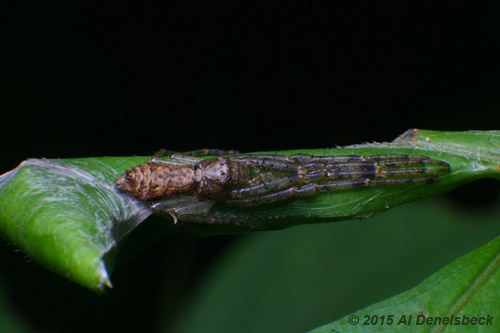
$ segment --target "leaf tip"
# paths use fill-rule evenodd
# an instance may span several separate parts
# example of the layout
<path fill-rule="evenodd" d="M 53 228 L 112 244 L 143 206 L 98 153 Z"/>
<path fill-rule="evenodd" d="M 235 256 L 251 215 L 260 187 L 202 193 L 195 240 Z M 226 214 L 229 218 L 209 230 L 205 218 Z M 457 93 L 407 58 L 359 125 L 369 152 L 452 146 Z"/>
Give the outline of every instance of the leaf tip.
<path fill-rule="evenodd" d="M 110 280 L 107 278 L 106 280 L 102 281 L 102 285 L 107 288 L 110 289 L 114 288 L 113 287 L 113 286 Z"/>
<path fill-rule="evenodd" d="M 409 129 L 402 134 L 397 137 L 393 140 L 393 143 L 403 143 L 414 142 L 416 139 L 419 132 L 419 130 L 415 128 L 411 129 Z"/>
<path fill-rule="evenodd" d="M 113 285 L 109 277 L 108 271 L 107 270 L 104 265 L 102 265 L 99 270 L 99 279 L 96 285 L 89 289 L 93 289 L 96 292 L 102 294 L 102 293 L 106 293 L 108 290 L 113 288 Z"/>

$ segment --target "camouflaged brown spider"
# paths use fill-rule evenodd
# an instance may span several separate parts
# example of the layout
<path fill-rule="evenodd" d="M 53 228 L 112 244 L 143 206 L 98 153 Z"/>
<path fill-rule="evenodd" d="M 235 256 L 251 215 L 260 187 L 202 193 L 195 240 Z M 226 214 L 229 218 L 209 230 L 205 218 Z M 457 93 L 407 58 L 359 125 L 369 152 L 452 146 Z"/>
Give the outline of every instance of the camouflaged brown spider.
<path fill-rule="evenodd" d="M 229 152 L 210 150 L 204 150 L 182 155 L 173 154 L 170 159 L 152 157 L 148 163 L 132 168 L 116 180 L 116 188 L 130 193 L 141 200 L 150 201 L 152 210 L 157 213 L 162 212 L 171 215 L 176 223 L 178 219 L 182 221 L 204 222 L 208 221 L 207 213 L 216 202 L 235 207 L 249 207 L 272 203 L 295 197 L 311 196 L 321 192 L 346 190 L 373 186 L 422 182 L 430 182 L 439 175 L 451 171 L 448 163 L 424 156 L 400 154 L 363 156 L 359 155 L 342 155 L 318 156 L 303 154 L 288 156 L 277 154 L 256 154 L 236 155 L 228 157 L 220 156 L 205 160 L 195 157 L 202 155 L 222 155 Z"/>

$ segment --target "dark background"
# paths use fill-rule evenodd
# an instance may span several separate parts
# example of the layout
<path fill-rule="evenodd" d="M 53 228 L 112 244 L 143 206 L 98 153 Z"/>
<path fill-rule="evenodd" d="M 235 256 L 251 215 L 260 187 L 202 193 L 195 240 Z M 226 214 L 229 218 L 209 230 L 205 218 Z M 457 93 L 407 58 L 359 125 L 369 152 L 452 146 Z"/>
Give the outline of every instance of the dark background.
<path fill-rule="evenodd" d="M 219 4 L 190 1 L 162 1 L 144 2 L 125 0 L 98 4 L 71 2 L 18 2 L 2 5 L 1 38 L 3 87 L 0 94 L 2 158 L 0 172 L 8 171 L 27 157 L 61 158 L 112 155 L 149 155 L 160 148 L 183 151 L 207 147 L 237 149 L 243 152 L 303 148 L 320 148 L 372 141 L 389 141 L 409 128 L 445 130 L 498 129 L 500 109 L 499 86 L 498 17 L 487 4 L 455 1 L 445 6 L 432 2 L 382 4 L 375 2 L 267 2 L 246 7 L 238 2 Z M 155 245 L 139 257 L 117 268 L 112 277 L 116 288 L 109 295 L 99 297 L 33 264 L 27 265 L 23 256 L 4 243 L 0 256 L 13 305 L 35 328 L 61 331 L 82 323 L 76 328 L 153 329 L 156 321 L 155 303 L 169 293 L 172 317 L 184 293 L 231 238 L 225 237 L 198 240 L 186 235 L 178 235 Z M 457 191 L 450 197 L 466 204 L 487 204 L 499 192 L 491 182 L 482 182 Z M 168 267 L 177 272 L 175 288 L 164 287 Z M 81 321 L 90 316 L 94 321 Z"/>

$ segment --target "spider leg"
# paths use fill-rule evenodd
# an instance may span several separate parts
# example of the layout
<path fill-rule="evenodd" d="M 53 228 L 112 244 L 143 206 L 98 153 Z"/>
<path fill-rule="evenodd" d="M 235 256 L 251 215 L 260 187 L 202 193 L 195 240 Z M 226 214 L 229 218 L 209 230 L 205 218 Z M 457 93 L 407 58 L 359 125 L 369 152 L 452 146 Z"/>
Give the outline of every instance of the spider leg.
<path fill-rule="evenodd" d="M 236 217 L 228 216 L 230 217 L 223 216 L 204 214 L 183 214 L 185 215 L 179 216 L 179 220 L 183 222 L 190 222 L 208 224 L 227 224 L 239 226 L 246 226 L 252 229 L 256 229 L 252 225 L 247 223 L 248 217 Z"/>
<path fill-rule="evenodd" d="M 150 207 L 155 214 L 164 213 L 170 215 L 173 219 L 175 225 L 178 220 L 183 220 L 183 215 L 205 215 L 212 207 L 215 203 L 208 201 L 201 201 L 194 197 L 181 197 L 173 199 L 160 201 L 153 203 Z"/>
<path fill-rule="evenodd" d="M 433 174 L 442 173 L 446 173 L 450 171 L 450 167 L 449 164 L 443 161 L 433 160 L 429 158 L 423 159 L 418 159 L 414 156 L 409 155 L 408 159 L 398 160 L 385 159 L 375 161 L 378 169 L 377 176 L 387 177 L 388 176 L 394 176 L 409 175 L 423 173 Z"/>
<path fill-rule="evenodd" d="M 276 178 L 268 180 L 264 180 L 257 184 L 245 187 L 232 190 L 231 195 L 232 198 L 246 198 L 252 196 L 256 196 L 268 193 L 279 191 L 283 189 L 288 188 L 294 185 L 300 184 L 302 180 L 301 176 L 297 173 L 293 173 L 286 176 Z"/>
<path fill-rule="evenodd" d="M 213 156 L 228 155 L 232 155 L 239 154 L 239 151 L 235 150 L 229 150 L 213 149 L 206 148 L 202 149 L 185 152 L 182 152 L 181 155 L 188 156 L 196 157 L 201 156 Z"/>
<path fill-rule="evenodd" d="M 235 150 L 229 150 L 207 149 L 202 149 L 188 152 L 180 153 L 175 153 L 170 155 L 171 159 L 177 161 L 181 163 L 189 164 L 193 164 L 198 163 L 203 160 L 200 156 L 216 156 L 236 154 L 239 152 Z"/>
<path fill-rule="evenodd" d="M 449 168 L 435 168 L 431 169 L 423 168 L 409 168 L 405 169 L 397 169 L 379 170 L 377 176 L 385 177 L 392 176 L 410 175 L 417 174 L 428 173 L 433 174 L 440 173 L 449 172 Z"/>
<path fill-rule="evenodd" d="M 175 158 L 167 159 L 156 157 L 151 157 L 149 160 L 150 163 L 153 163 L 163 165 L 191 165 L 197 163 L 201 161 L 201 159 L 197 159 L 196 161 L 190 160 L 182 159 Z"/>
<path fill-rule="evenodd" d="M 449 166 L 449 164 L 443 161 L 436 160 L 430 159 L 404 159 L 400 160 L 390 159 L 382 159 L 380 160 L 375 160 L 379 166 L 394 167 L 398 166 L 417 165 L 434 165 Z"/>
<path fill-rule="evenodd" d="M 299 164 L 322 163 L 328 163 L 332 164 L 341 163 L 350 163 L 377 162 L 379 166 L 393 167 L 414 165 L 433 164 L 449 167 L 449 165 L 445 162 L 434 160 L 426 156 L 399 154 L 375 155 L 370 156 L 354 155 L 315 156 L 307 154 L 299 154 L 288 156 L 277 154 L 250 154 L 246 155 L 237 155 L 230 158 L 234 161 L 244 162 L 253 164 L 258 168 L 277 171 L 296 171 Z"/>
<path fill-rule="evenodd" d="M 239 152 L 235 150 L 204 149 L 203 149 L 186 152 L 181 153 L 169 150 L 161 149 L 159 151 L 155 152 L 149 161 L 153 163 L 171 165 L 179 165 L 194 164 L 204 160 L 198 157 L 202 156 L 212 156 L 227 155 L 236 154 Z M 166 159 L 161 157 L 170 157 L 170 159 Z"/>
<path fill-rule="evenodd" d="M 160 201 L 152 204 L 151 208 L 155 214 L 169 214 L 173 219 L 176 225 L 178 221 L 211 224 L 227 224 L 243 226 L 247 225 L 247 220 L 243 217 L 237 217 L 227 216 L 221 217 L 217 215 L 208 214 L 214 203 L 209 201 L 201 201 L 194 197 L 180 197 L 175 199 Z"/>
<path fill-rule="evenodd" d="M 367 179 L 369 178 L 334 182 L 320 183 L 311 183 L 301 187 L 292 187 L 279 191 L 260 196 L 243 198 L 244 199 L 232 199 L 225 202 L 228 206 L 246 207 L 271 203 L 295 197 L 311 196 L 323 192 L 337 191 L 361 188 L 371 186 L 375 186 L 387 184 L 399 184 L 408 183 L 427 182 L 432 181 L 435 177 L 435 175 L 414 178 L 375 179 Z"/>
<path fill-rule="evenodd" d="M 270 170 L 280 172 L 293 172 L 298 170 L 299 166 L 298 164 L 291 161 L 284 155 L 272 154 L 266 154 L 258 155 L 244 155 L 234 156 L 230 158 L 232 162 L 240 163 L 244 163 L 250 165 L 256 169 L 263 170 Z"/>
<path fill-rule="evenodd" d="M 252 154 L 237 155 L 232 157 L 234 158 L 242 160 L 246 160 L 265 159 L 269 159 L 285 161 L 291 162 L 290 157 L 285 155 L 272 153 L 250 153 Z"/>
<path fill-rule="evenodd" d="M 284 155 L 280 154 L 264 154 L 254 154 L 238 155 L 233 157 L 242 160 L 271 160 L 304 164 L 310 162 L 360 162 L 368 160 L 387 159 L 387 158 L 398 159 L 403 159 L 408 158 L 408 155 L 401 154 L 397 155 L 377 155 L 365 157 L 361 155 L 333 155 L 319 156 L 307 154 L 297 154 L 289 156 Z"/>
<path fill-rule="evenodd" d="M 298 154 L 288 157 L 293 161 L 299 163 L 320 162 L 326 163 L 329 162 L 335 163 L 344 162 L 360 162 L 364 161 L 364 157 L 361 155 L 338 155 L 322 156 L 318 156 L 306 154 Z"/>
<path fill-rule="evenodd" d="M 310 162 L 306 164 L 297 166 L 295 170 L 285 170 L 290 172 L 284 176 L 271 179 L 261 179 L 256 183 L 246 187 L 235 189 L 231 192 L 232 199 L 240 199 L 269 194 L 273 192 L 277 192 L 293 186 L 298 186 L 301 184 L 318 183 L 340 179 L 372 179 L 394 177 L 406 177 L 422 174 L 434 175 L 441 172 L 449 172 L 449 165 L 445 162 L 430 160 L 410 160 L 412 159 L 398 160 L 363 161 L 353 162 L 333 163 L 330 158 L 329 163 L 321 162 Z M 437 164 L 441 168 L 429 168 Z M 277 168 L 283 171 L 278 162 Z M 377 181 L 373 184 L 383 183 Z M 440 162 L 438 163 L 426 163 L 428 162 Z"/>
<path fill-rule="evenodd" d="M 201 156 L 211 156 L 228 155 L 232 155 L 239 154 L 239 151 L 235 150 L 208 149 L 208 148 L 184 152 L 180 152 L 171 150 L 167 150 L 162 148 L 153 154 L 153 157 L 163 157 L 170 156 L 175 154 L 179 155 L 196 157 Z"/>
<path fill-rule="evenodd" d="M 159 157 L 157 158 L 169 156 L 175 153 L 177 153 L 176 151 L 164 149 L 165 148 L 161 148 L 161 149 L 155 152 L 152 156 L 153 157 Z"/>
<path fill-rule="evenodd" d="M 410 161 L 408 160 L 425 161 L 432 160 L 430 157 L 426 156 L 417 155 L 397 154 L 385 154 L 381 155 L 375 155 L 363 156 L 363 159 L 367 161 L 372 161 L 393 160 L 405 160 Z"/>
<path fill-rule="evenodd" d="M 175 165 L 190 165 L 198 163 L 202 161 L 203 159 L 196 157 L 187 156 L 180 154 L 172 154 L 171 156 L 170 154 L 170 159 L 166 159 L 158 157 L 154 157 L 154 156 L 149 159 L 149 162 L 156 163 L 156 164 Z"/>
<path fill-rule="evenodd" d="M 202 159 L 197 157 L 182 155 L 184 154 L 173 154 L 170 156 L 173 161 L 184 164 L 194 164 L 198 163 L 204 159 Z"/>
<path fill-rule="evenodd" d="M 363 156 L 359 155 L 338 155 L 322 156 L 318 156 L 307 154 L 297 154 L 289 156 L 284 155 L 280 154 L 269 154 L 264 153 L 260 154 L 254 154 L 238 155 L 234 157 L 243 160 L 272 160 L 279 161 L 296 163 L 319 162 L 350 162 L 363 161 Z"/>
<path fill-rule="evenodd" d="M 324 163 L 311 163 L 306 165 L 298 172 L 285 176 L 263 181 L 255 185 L 236 189 L 231 192 L 231 199 L 225 203 L 231 204 L 235 201 L 241 200 L 246 202 L 250 205 L 255 204 L 259 204 L 261 197 L 266 203 L 268 198 L 272 198 L 270 202 L 281 200 L 282 195 L 287 197 L 289 191 L 294 191 L 298 193 L 302 193 L 303 189 L 314 188 L 322 188 L 317 185 L 323 186 L 325 184 L 310 184 L 314 183 L 335 179 L 346 179 L 375 178 L 377 173 L 374 162 L 366 162 L 364 163 L 334 164 L 335 168 L 326 168 Z M 315 186 L 307 185 L 299 188 L 298 186 L 305 183 Z M 312 195 L 317 192 L 310 193 L 306 191 L 304 195 Z M 347 182 L 336 182 L 339 186 Z"/>
<path fill-rule="evenodd" d="M 361 162 L 341 163 L 309 163 L 304 165 L 305 172 L 303 177 L 305 182 L 312 182 L 325 181 L 331 179 L 362 178 L 372 178 L 398 176 L 409 176 L 417 174 L 429 174 L 446 173 L 450 171 L 448 163 L 438 161 L 429 161 L 430 162 L 441 162 L 439 163 L 427 163 L 428 161 L 406 160 L 400 161 Z M 435 165 L 439 165 L 436 169 Z"/>
<path fill-rule="evenodd" d="M 340 162 L 357 162 L 370 161 L 393 160 L 400 160 L 435 161 L 430 158 L 426 156 L 415 155 L 399 154 L 370 155 L 369 156 L 357 155 L 334 155 L 320 156 L 305 154 L 297 154 L 287 158 L 295 162 L 301 163 L 316 162 L 331 162 L 335 163 Z"/>

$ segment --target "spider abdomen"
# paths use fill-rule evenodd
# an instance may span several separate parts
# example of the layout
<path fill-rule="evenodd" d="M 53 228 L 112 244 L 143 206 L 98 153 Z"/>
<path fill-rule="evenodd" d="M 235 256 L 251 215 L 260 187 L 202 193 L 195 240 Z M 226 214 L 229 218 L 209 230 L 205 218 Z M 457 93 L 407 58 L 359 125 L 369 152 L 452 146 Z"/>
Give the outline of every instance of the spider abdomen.
<path fill-rule="evenodd" d="M 122 176 L 115 181 L 117 188 L 127 191 L 136 197 L 142 200 L 165 199 L 172 198 L 188 194 L 192 191 L 195 184 L 194 169 L 192 165 L 164 165 L 149 162 L 130 169 Z"/>

